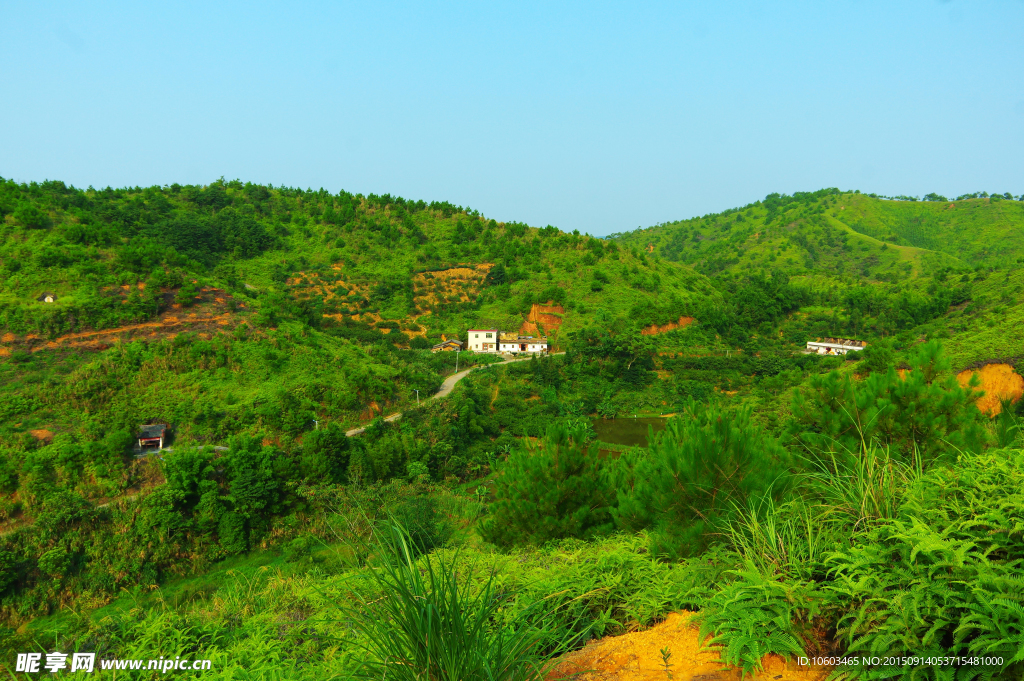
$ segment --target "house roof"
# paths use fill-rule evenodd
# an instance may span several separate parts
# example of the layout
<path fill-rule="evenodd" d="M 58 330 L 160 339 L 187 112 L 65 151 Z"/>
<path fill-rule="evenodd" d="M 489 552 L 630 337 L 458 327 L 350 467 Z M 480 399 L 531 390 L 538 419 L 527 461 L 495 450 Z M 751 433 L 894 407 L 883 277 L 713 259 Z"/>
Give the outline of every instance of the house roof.
<path fill-rule="evenodd" d="M 142 426 L 139 432 L 138 439 L 142 439 L 157 438 L 161 437 L 165 434 L 167 427 L 165 424 L 152 424 Z"/>
<path fill-rule="evenodd" d="M 447 346 L 457 346 L 461 347 L 465 344 L 459 340 L 451 339 L 443 341 L 432 346 L 434 348 L 441 348 Z"/>
<path fill-rule="evenodd" d="M 815 341 L 808 341 L 808 344 L 821 345 L 835 345 L 847 347 L 866 347 L 866 342 L 861 340 L 837 338 L 826 338 Z"/>

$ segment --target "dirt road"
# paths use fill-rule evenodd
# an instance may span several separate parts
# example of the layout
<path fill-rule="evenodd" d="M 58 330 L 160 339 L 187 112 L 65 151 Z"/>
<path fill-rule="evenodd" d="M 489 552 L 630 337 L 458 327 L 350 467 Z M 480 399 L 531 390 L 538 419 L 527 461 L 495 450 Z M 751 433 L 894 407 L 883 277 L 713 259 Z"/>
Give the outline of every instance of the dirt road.
<path fill-rule="evenodd" d="M 438 392 L 426 399 L 439 399 L 447 396 L 454 388 L 456 384 L 473 371 L 488 366 L 501 366 L 517 362 L 529 361 L 533 357 L 508 360 L 496 365 L 491 364 L 476 366 L 448 376 L 443 382 Z M 349 437 L 356 436 L 361 434 L 366 431 L 367 426 L 353 428 L 345 433 Z M 402 412 L 397 412 L 385 417 L 384 421 L 389 422 L 393 422 L 401 418 Z M 564 352 L 549 354 L 553 355 L 562 355 Z"/>

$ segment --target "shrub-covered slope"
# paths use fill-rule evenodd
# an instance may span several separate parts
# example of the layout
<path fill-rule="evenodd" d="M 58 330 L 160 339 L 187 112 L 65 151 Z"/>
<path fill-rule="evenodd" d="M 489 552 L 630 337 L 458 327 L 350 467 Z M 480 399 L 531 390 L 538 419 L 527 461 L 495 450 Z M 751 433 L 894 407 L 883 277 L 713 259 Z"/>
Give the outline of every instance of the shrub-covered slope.
<path fill-rule="evenodd" d="M 518 327 L 536 303 L 553 301 L 570 313 L 601 306 L 646 324 L 678 318 L 698 296 L 712 294 L 706 280 L 690 270 L 599 239 L 516 223 L 499 223 L 448 203 L 409 201 L 389 196 L 357 195 L 217 181 L 205 187 L 190 186 L 81 190 L 53 181 L 29 185 L 0 180 L 0 214 L 3 244 L 0 248 L 0 328 L 10 333 L 54 336 L 151 320 L 175 304 L 188 306 L 195 291 L 207 285 L 252 298 L 268 323 L 281 316 L 292 316 L 312 326 L 345 326 L 346 320 L 361 328 L 407 331 L 456 334 L 470 323 L 498 323 Z M 55 302 L 39 300 L 46 293 L 55 294 Z"/>
<path fill-rule="evenodd" d="M 689 263 L 710 276 L 741 273 L 753 269 L 780 270 L 794 276 L 819 274 L 847 281 L 904 281 L 947 269 L 1010 265 L 1024 256 L 1024 202 L 995 196 L 948 201 L 919 201 L 889 200 L 870 195 L 827 189 L 814 192 L 798 192 L 791 196 L 775 194 L 743 207 L 617 235 L 620 241 L 655 252 L 670 260 Z"/>

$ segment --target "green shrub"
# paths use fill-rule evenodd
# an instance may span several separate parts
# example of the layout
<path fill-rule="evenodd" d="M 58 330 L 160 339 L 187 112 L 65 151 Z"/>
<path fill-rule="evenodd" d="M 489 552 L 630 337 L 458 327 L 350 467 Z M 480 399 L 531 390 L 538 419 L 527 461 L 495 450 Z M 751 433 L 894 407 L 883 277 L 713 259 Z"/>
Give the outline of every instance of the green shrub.
<path fill-rule="evenodd" d="M 950 369 L 938 342 L 934 341 L 921 345 L 911 362 L 912 369 L 902 377 L 891 366 L 886 373 L 874 373 L 862 381 L 833 372 L 825 376 L 812 376 L 808 389 L 795 393 L 792 410 L 794 418 L 789 431 L 797 443 L 811 452 L 854 451 L 865 449 L 873 443 L 889 447 L 906 462 L 918 457 L 926 464 L 959 451 L 980 451 L 986 442 L 981 414 L 974 404 L 977 394 L 973 389 L 961 387 L 953 375 L 938 378 Z"/>
<path fill-rule="evenodd" d="M 429 349 L 433 347 L 429 340 L 422 336 L 414 336 L 410 341 L 410 349 Z"/>
<path fill-rule="evenodd" d="M 535 445 L 528 442 L 526 448 L 515 450 L 498 470 L 494 486 L 495 501 L 489 516 L 481 524 L 481 535 L 488 541 L 505 547 L 520 544 L 541 544 L 550 540 L 571 537 L 591 537 L 609 531 L 612 526 L 608 508 L 612 493 L 608 488 L 602 460 L 598 457 L 598 445 L 587 445 L 592 432 L 587 423 L 570 424 L 549 425 L 546 435 Z"/>
<path fill-rule="evenodd" d="M 812 641 L 811 630 L 812 621 L 823 601 L 822 594 L 813 582 L 786 580 L 774 575 L 763 573 L 749 562 L 744 569 L 735 571 L 738 580 L 723 586 L 698 615 L 701 639 L 714 634 L 708 645 L 717 644 L 722 645 L 721 658 L 724 663 L 740 667 L 744 674 L 762 670 L 762 658 L 769 653 L 788 657 L 807 656 L 808 641 Z"/>
<path fill-rule="evenodd" d="M 786 450 L 759 426 L 751 422 L 749 409 L 728 413 L 715 406 L 705 407 L 690 403 L 683 416 L 670 419 L 664 431 L 649 436 L 650 445 L 646 453 L 619 459 L 617 476 L 618 504 L 612 512 L 619 527 L 628 531 L 651 526 L 653 551 L 673 558 L 695 555 L 706 549 L 736 507 L 756 507 L 766 498 L 781 498 L 792 483 Z"/>
<path fill-rule="evenodd" d="M 58 546 L 42 554 L 38 560 L 38 566 L 40 571 L 52 577 L 61 577 L 67 574 L 70 567 L 70 558 L 63 547 Z"/>
<path fill-rule="evenodd" d="M 933 470 L 908 490 L 899 517 L 877 527 L 853 547 L 838 553 L 832 562 L 835 581 L 828 587 L 845 606 L 846 615 L 840 620 L 838 632 L 851 654 L 889 656 L 1002 656 L 1002 678 L 1018 678 L 1024 667 L 1024 584 L 1020 578 L 1024 557 L 1024 451 L 1001 450 L 979 455 L 965 455 L 954 468 Z M 904 678 L 943 679 L 943 667 L 923 664 L 913 667 L 878 669 L 875 674 Z M 979 667 L 970 671 L 988 676 L 998 669 Z"/>
<path fill-rule="evenodd" d="M 332 423 L 304 435 L 302 448 L 301 463 L 302 474 L 308 479 L 323 482 L 341 482 L 345 480 L 350 454 L 350 442 L 343 429 L 337 423 Z"/>
<path fill-rule="evenodd" d="M 410 537 L 399 525 L 390 524 L 382 534 L 382 545 L 388 555 L 382 558 L 378 567 L 369 571 L 369 577 L 376 589 L 371 600 L 356 591 L 354 602 L 339 604 L 347 616 L 366 655 L 348 678 L 409 680 L 434 679 L 441 681 L 484 679 L 492 681 L 540 681 L 552 663 L 545 660 L 549 653 L 565 650 L 574 638 L 566 635 L 554 651 L 542 647 L 556 632 L 535 627 L 529 621 L 546 606 L 542 600 L 520 610 L 515 618 L 505 618 L 501 626 L 493 626 L 512 602 L 512 593 L 495 588 L 493 573 L 473 589 L 477 571 L 472 566 L 459 565 L 457 556 L 434 555 L 432 560 L 416 560 Z"/>
<path fill-rule="evenodd" d="M 452 535 L 453 529 L 448 521 L 439 514 L 436 498 L 421 495 L 402 500 L 394 510 L 394 519 L 399 522 L 408 534 L 409 548 L 415 556 L 430 552 L 445 545 Z"/>

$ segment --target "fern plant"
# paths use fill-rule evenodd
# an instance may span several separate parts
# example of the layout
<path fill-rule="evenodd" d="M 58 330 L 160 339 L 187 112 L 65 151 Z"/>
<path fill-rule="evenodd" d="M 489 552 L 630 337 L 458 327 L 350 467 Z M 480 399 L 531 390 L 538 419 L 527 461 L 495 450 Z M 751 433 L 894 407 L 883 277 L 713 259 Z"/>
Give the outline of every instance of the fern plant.
<path fill-rule="evenodd" d="M 889 656 L 976 656 L 1002 658 L 1002 665 L 965 666 L 956 671 L 956 679 L 985 678 L 1019 678 L 1024 665 L 1024 452 L 1007 450 L 964 456 L 954 468 L 931 471 L 908 491 L 898 517 L 873 528 L 859 544 L 830 557 L 834 581 L 825 588 L 844 604 L 847 612 L 838 622 L 838 631 L 852 655 Z M 869 678 L 936 679 L 951 678 L 952 668 L 924 663 L 912 666 L 880 667 L 865 671 Z"/>
<path fill-rule="evenodd" d="M 762 661 L 765 655 L 772 653 L 786 657 L 805 656 L 805 638 L 808 634 L 811 621 L 818 613 L 825 595 L 811 582 L 787 581 L 776 575 L 767 575 L 749 560 L 743 569 L 735 571 L 736 580 L 719 591 L 697 617 L 700 627 L 700 638 L 713 635 L 706 645 L 721 645 L 721 662 L 739 667 L 744 675 L 762 670 Z"/>

